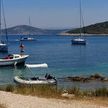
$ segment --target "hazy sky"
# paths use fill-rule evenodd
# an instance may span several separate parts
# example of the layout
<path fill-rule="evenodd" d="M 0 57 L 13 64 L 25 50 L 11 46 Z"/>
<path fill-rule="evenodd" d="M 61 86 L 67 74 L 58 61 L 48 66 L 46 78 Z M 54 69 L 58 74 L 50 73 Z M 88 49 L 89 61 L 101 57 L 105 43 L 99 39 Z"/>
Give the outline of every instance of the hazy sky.
<path fill-rule="evenodd" d="M 79 27 L 79 0 L 4 0 L 5 14 L 8 27 L 18 25 L 24 24 L 28 24 L 30 15 L 31 19 L 32 26 L 43 28 L 64 28 L 75 27 Z M 108 19 L 108 0 L 82 0 L 82 5 L 84 20 L 86 25 L 96 23 L 96 22 L 107 21 Z"/>

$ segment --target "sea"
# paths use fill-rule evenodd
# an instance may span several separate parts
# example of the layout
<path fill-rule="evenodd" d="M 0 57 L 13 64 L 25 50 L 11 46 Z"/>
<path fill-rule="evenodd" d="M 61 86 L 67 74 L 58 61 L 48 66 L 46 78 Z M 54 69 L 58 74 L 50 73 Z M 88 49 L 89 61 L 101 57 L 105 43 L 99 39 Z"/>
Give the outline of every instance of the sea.
<path fill-rule="evenodd" d="M 71 44 L 71 39 L 76 38 L 75 36 L 70 36 L 50 35 L 42 35 L 40 36 L 31 36 L 36 40 L 32 41 L 23 41 L 25 51 L 25 55 L 26 54 L 30 55 L 26 62 L 28 64 L 37 64 L 46 63 L 48 64 L 48 68 L 35 68 L 29 69 L 25 67 L 20 68 L 18 67 L 0 67 L 0 85 L 15 84 L 13 80 L 14 76 L 19 75 L 26 77 L 38 76 L 39 77 L 44 77 L 45 74 L 48 73 L 56 77 L 58 82 L 58 87 L 64 88 L 79 87 L 83 89 L 92 89 L 96 88 L 107 87 L 108 89 L 108 82 L 96 82 L 96 81 L 85 83 L 77 82 L 73 82 L 65 80 L 67 78 L 65 77 L 74 76 L 87 76 L 92 75 L 97 73 L 102 75 L 108 77 L 108 36 L 104 35 L 99 36 L 97 35 L 86 36 L 87 44 L 86 46 L 74 45 Z M 13 36 L 8 35 L 9 41 L 9 45 L 8 43 L 9 49 L 9 54 L 18 53 L 20 52 L 19 46 L 21 42 L 17 40 L 20 39 L 20 36 L 12 35 Z M 7 55 L 7 53 L 0 53 L 0 57 L 3 57 Z"/>

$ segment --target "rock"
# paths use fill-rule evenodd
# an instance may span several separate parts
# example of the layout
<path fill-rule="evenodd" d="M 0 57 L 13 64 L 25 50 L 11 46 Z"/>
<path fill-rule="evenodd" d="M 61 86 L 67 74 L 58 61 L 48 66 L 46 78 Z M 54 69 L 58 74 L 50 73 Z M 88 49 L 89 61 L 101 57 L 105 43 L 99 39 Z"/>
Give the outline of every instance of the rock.
<path fill-rule="evenodd" d="M 108 81 L 108 78 L 105 78 L 100 81 Z"/>
<path fill-rule="evenodd" d="M 70 99 L 75 97 L 75 95 L 74 94 L 64 93 L 60 96 L 67 98 L 71 98 Z"/>
<path fill-rule="evenodd" d="M 68 80 L 79 82 L 88 82 L 90 80 L 88 78 L 77 76 L 73 77 L 68 77 Z"/>
<path fill-rule="evenodd" d="M 97 74 L 93 74 L 95 75 L 92 75 L 88 78 L 91 80 L 101 80 L 105 78 L 106 77 L 102 77 L 104 76 Z"/>
<path fill-rule="evenodd" d="M 88 77 L 74 76 L 76 77 L 67 77 L 66 79 L 70 81 L 77 82 L 88 82 L 93 80 L 94 81 L 108 81 L 108 78 L 107 77 L 103 77 L 103 76 L 99 74 L 96 74 L 92 75 Z"/>

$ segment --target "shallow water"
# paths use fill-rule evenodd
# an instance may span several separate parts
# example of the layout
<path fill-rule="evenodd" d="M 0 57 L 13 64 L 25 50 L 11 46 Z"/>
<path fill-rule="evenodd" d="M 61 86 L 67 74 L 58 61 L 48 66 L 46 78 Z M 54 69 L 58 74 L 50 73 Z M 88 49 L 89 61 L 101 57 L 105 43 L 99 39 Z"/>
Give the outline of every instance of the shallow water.
<path fill-rule="evenodd" d="M 29 69 L 25 68 L 14 68 L 10 67 L 4 68 L 0 68 L 0 83 L 1 85 L 5 84 L 9 84 L 13 83 L 13 77 L 16 75 L 22 75 L 27 77 L 30 76 L 43 76 L 47 73 L 49 73 L 53 75 L 58 79 L 59 85 L 59 86 L 64 87 L 79 86 L 83 88 L 87 88 L 104 87 L 108 87 L 108 82 L 106 83 L 96 82 L 88 83 L 80 84 L 82 83 L 77 83 L 67 82 L 60 79 L 68 76 L 83 75 L 90 75 L 96 73 L 103 74 L 101 75 L 108 76 L 108 37 L 104 36 L 94 36 L 86 37 L 87 41 L 87 45 L 85 46 L 77 46 L 71 45 L 71 39 L 75 37 L 67 36 L 57 36 L 53 35 L 51 36 L 32 36 L 37 39 L 35 40 L 37 41 L 27 41 L 22 43 L 25 45 L 25 53 L 30 55 L 31 56 L 27 59 L 27 63 L 47 63 L 49 67 L 47 69 L 43 68 L 31 69 L 31 72 Z M 19 38 L 18 36 L 9 36 L 9 53 L 19 53 L 19 43 L 21 43 L 15 40 Z M 1 57 L 5 55 L 6 54 L 0 54 Z"/>

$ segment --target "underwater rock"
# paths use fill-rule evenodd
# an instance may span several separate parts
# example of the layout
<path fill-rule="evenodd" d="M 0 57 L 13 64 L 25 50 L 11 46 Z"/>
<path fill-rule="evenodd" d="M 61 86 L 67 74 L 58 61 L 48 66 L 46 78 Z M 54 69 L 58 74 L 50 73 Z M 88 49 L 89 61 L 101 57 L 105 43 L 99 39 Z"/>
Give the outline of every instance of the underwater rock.
<path fill-rule="evenodd" d="M 103 75 L 97 74 L 93 74 L 95 75 L 91 75 L 87 77 L 78 76 L 70 77 L 70 76 L 66 78 L 67 80 L 75 82 L 84 82 L 97 81 L 108 81 L 108 78 L 106 77 L 101 76 Z"/>

